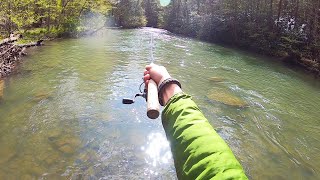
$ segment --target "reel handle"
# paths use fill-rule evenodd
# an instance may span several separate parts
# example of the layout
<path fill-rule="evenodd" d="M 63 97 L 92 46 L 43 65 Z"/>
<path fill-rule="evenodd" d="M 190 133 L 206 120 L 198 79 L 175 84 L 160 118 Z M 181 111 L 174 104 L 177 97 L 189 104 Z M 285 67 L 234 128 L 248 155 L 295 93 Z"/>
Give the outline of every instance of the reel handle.
<path fill-rule="evenodd" d="M 147 103 L 147 116 L 151 119 L 155 119 L 159 117 L 160 111 L 160 105 L 158 99 L 158 91 L 157 84 L 151 79 L 150 78 L 148 86 Z"/>

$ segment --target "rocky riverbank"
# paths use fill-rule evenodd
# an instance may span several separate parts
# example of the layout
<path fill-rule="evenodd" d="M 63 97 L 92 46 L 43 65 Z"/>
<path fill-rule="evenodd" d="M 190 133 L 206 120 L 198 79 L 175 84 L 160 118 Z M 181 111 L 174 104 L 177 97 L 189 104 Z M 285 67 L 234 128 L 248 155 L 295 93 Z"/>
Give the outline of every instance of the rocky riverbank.
<path fill-rule="evenodd" d="M 41 46 L 43 41 L 41 40 L 32 43 L 26 44 L 15 44 L 15 43 L 18 39 L 22 37 L 21 35 L 16 35 L 18 36 L 13 36 L 9 38 L 3 39 L 5 40 L 0 41 L 0 79 L 6 77 L 12 73 L 13 72 L 20 61 L 21 60 L 21 56 L 26 55 L 26 48 L 28 48 L 34 46 Z"/>

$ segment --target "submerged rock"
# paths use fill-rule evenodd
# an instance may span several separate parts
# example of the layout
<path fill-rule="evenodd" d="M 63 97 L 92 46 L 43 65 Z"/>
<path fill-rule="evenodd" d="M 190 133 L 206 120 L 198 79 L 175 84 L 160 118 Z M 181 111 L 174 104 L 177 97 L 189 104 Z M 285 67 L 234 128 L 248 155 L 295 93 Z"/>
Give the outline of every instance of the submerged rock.
<path fill-rule="evenodd" d="M 60 147 L 59 146 L 59 150 L 65 154 L 73 154 L 74 153 L 76 149 L 69 144 L 66 144 L 64 145 Z"/>
<path fill-rule="evenodd" d="M 48 99 L 51 98 L 51 94 L 48 92 L 42 91 L 44 92 L 39 92 L 34 95 L 33 100 L 33 101 L 38 102 L 42 100 Z"/>
<path fill-rule="evenodd" d="M 30 158 L 25 158 L 20 165 L 21 165 L 25 173 L 28 174 L 35 176 L 40 176 L 46 172 L 46 169 L 35 161 L 35 159 L 32 155 Z"/>
<path fill-rule="evenodd" d="M 209 81 L 212 82 L 221 82 L 225 81 L 225 79 L 220 77 L 213 77 L 209 78 Z"/>
<path fill-rule="evenodd" d="M 59 137 L 59 136 L 49 138 L 49 140 L 52 144 L 53 148 L 54 147 L 63 153 L 67 154 L 71 154 L 75 153 L 75 152 L 79 147 L 81 143 L 81 140 L 75 137 L 70 136 L 66 135 L 66 136 Z"/>
<path fill-rule="evenodd" d="M 48 134 L 48 139 L 49 141 L 53 141 L 57 139 L 62 135 L 62 131 L 58 129 L 54 128 L 52 130 L 48 131 L 47 136 Z"/>
<path fill-rule="evenodd" d="M 248 104 L 239 98 L 235 96 L 230 93 L 229 93 L 224 90 L 214 90 L 210 92 L 207 97 L 211 100 L 216 101 L 222 103 L 226 105 L 237 107 L 247 107 L 248 105 Z"/>

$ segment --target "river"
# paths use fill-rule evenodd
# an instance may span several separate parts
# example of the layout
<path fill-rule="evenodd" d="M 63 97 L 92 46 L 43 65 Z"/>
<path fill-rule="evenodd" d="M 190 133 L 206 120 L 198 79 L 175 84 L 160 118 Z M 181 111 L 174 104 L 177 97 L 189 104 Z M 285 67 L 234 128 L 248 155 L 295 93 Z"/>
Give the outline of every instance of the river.
<path fill-rule="evenodd" d="M 146 102 L 141 98 L 136 100 L 134 105 L 122 105 L 121 100 L 125 97 L 131 97 L 138 92 L 145 65 L 150 64 L 150 38 L 153 33 L 155 63 L 164 65 L 173 76 L 181 81 L 184 91 L 190 94 L 213 126 L 229 145 L 251 179 L 320 179 L 320 81 L 298 70 L 286 67 L 276 60 L 175 35 L 163 30 L 148 28 L 131 30 L 121 30 L 109 29 L 91 38 L 56 40 L 48 43 L 43 47 L 31 49 L 16 73 L 1 83 L 3 87 L 3 96 L 0 101 L 0 179 L 176 179 L 171 152 L 162 127 L 160 118 L 155 120 L 148 119 L 146 115 Z"/>

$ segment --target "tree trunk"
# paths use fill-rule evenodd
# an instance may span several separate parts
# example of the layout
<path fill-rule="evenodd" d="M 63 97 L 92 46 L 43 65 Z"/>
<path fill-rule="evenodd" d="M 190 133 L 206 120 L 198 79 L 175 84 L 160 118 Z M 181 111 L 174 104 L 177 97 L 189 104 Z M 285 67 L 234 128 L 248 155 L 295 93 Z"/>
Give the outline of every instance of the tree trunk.
<path fill-rule="evenodd" d="M 295 11 L 294 16 L 296 20 L 298 19 L 299 7 L 299 0 L 296 0 Z"/>
<path fill-rule="evenodd" d="M 50 5 L 48 9 L 47 20 L 47 31 L 49 34 L 50 30 L 50 18 L 51 20 L 50 13 L 51 15 L 50 9 Z"/>
<path fill-rule="evenodd" d="M 283 2 L 283 0 L 280 0 L 279 2 L 278 9 L 278 13 L 277 17 L 278 23 L 280 20 L 280 18 L 283 4 L 282 6 Z"/>
<path fill-rule="evenodd" d="M 274 21 L 273 16 L 273 0 L 270 0 L 269 15 L 269 26 L 272 30 L 274 28 L 272 28 L 274 23 L 272 22 Z"/>
<path fill-rule="evenodd" d="M 12 9 L 11 2 L 10 0 L 8 2 L 8 12 L 7 10 L 8 16 L 8 21 L 7 26 L 8 24 L 7 31 L 8 29 L 8 34 L 11 34 L 12 29 L 11 25 L 12 23 L 11 22 L 11 18 L 12 12 L 11 14 Z"/>

